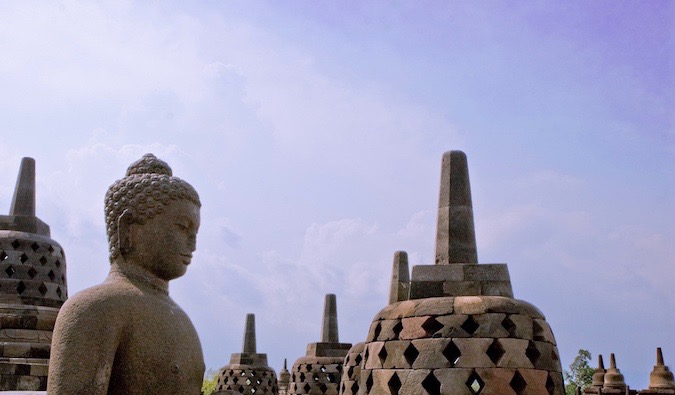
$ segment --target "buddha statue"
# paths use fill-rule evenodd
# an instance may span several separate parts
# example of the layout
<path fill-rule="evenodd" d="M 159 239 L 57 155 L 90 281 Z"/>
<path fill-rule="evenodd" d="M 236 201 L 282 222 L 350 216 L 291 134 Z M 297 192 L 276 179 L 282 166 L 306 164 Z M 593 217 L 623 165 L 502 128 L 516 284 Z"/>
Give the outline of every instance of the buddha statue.
<path fill-rule="evenodd" d="M 185 274 L 196 246 L 196 236 L 200 223 L 200 202 L 197 192 L 186 182 L 173 176 L 169 166 L 151 154 L 147 154 L 129 167 L 125 177 L 115 182 L 108 190 L 105 199 L 105 213 L 111 265 L 110 273 L 103 283 L 81 291 L 66 301 L 57 318 L 54 331 L 47 389 L 49 394 L 199 394 L 205 369 L 201 347 L 195 328 L 186 314 L 168 295 L 168 282 Z"/>

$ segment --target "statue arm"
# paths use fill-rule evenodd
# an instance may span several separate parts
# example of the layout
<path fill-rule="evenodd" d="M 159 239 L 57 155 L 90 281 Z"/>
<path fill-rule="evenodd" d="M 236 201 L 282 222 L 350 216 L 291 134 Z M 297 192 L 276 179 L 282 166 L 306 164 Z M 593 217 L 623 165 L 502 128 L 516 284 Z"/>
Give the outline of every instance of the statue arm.
<path fill-rule="evenodd" d="M 78 394 L 103 395 L 107 394 L 113 364 L 123 328 L 123 321 L 115 311 L 114 304 L 96 297 L 95 293 L 85 291 L 66 301 L 61 309 L 57 318 L 52 340 L 47 393 L 51 395 L 74 395 Z"/>

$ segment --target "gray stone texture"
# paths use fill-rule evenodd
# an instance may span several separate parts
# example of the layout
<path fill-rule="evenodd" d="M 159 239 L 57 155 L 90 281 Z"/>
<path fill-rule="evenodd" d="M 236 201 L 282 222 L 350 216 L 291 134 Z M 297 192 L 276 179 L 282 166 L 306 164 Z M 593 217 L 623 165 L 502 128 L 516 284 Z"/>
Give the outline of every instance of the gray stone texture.
<path fill-rule="evenodd" d="M 9 213 L 0 217 L 0 329 L 0 390 L 45 390 L 47 386 L 47 377 L 51 346 L 52 333 L 59 309 L 67 298 L 66 273 L 66 261 L 62 247 L 50 237 L 49 226 L 36 217 L 35 194 L 35 161 L 31 158 L 23 158 L 21 164 Z"/>
<path fill-rule="evenodd" d="M 108 190 L 105 210 L 111 256 L 111 270 L 106 280 L 101 284 L 85 290 L 68 299 L 59 312 L 54 330 L 47 388 L 50 395 L 69 394 L 199 394 L 205 368 L 199 338 L 189 318 L 168 294 L 168 282 L 183 275 L 191 261 L 200 222 L 200 202 L 197 194 L 189 184 L 173 175 L 169 165 L 148 153 L 130 166 L 125 177 L 113 184 Z"/>
<path fill-rule="evenodd" d="M 460 151 L 450 151 L 443 155 L 439 198 L 436 245 L 436 264 L 463 263 L 477 263 L 477 256 L 470 187 L 466 155 Z"/>
<path fill-rule="evenodd" d="M 410 299 L 409 298 L 410 290 L 410 278 L 407 253 L 404 251 L 397 251 L 394 255 L 391 284 L 390 287 L 390 291 L 389 304 L 394 303 Z"/>

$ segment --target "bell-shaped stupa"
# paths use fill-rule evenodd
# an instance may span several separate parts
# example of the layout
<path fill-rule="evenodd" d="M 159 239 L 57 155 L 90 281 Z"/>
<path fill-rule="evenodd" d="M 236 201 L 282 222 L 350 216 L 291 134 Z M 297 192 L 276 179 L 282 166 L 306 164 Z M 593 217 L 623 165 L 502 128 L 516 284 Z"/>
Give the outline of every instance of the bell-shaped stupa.
<path fill-rule="evenodd" d="M 268 366 L 267 355 L 257 353 L 256 344 L 255 318 L 254 314 L 247 314 L 243 343 L 242 353 L 233 353 L 230 359 L 230 363 L 222 368 L 219 373 L 219 377 L 214 394 L 245 394 L 268 395 L 277 395 L 278 393 L 276 374 L 272 368 Z"/>
<path fill-rule="evenodd" d="M 308 344 L 306 356 L 299 358 L 292 367 L 290 384 L 288 394 L 337 395 L 339 392 L 344 360 L 352 345 L 348 343 L 339 343 L 336 298 L 334 294 L 326 294 L 323 315 L 322 338 L 321 342 Z"/>
<path fill-rule="evenodd" d="M 285 357 L 283 367 L 278 376 L 278 391 L 279 395 L 285 395 L 288 393 L 288 389 L 290 382 L 290 373 L 287 368 L 287 360 Z"/>
<path fill-rule="evenodd" d="M 0 390 L 46 390 L 47 377 L 52 333 L 59 309 L 67 298 L 65 255 L 61 246 L 51 238 L 49 226 L 35 216 L 35 160 L 23 157 L 11 205 L 9 215 L 0 215 L 0 343 Z"/>
<path fill-rule="evenodd" d="M 640 395 L 644 394 L 655 395 L 668 395 L 675 394 L 675 382 L 673 373 L 664 363 L 664 361 L 661 348 L 659 347 L 656 352 L 656 364 L 650 374 L 650 377 L 648 389 L 639 391 Z"/>
<path fill-rule="evenodd" d="M 405 276 L 400 269 L 408 263 L 401 252 L 396 255 L 389 305 L 376 315 L 370 328 L 363 353 L 359 382 L 359 394 L 426 394 L 507 395 L 520 394 L 563 395 L 564 390 L 561 366 L 554 336 L 542 313 L 530 303 L 514 299 L 507 264 L 478 264 L 471 197 L 466 156 L 462 151 L 450 151 L 443 155 L 438 216 L 435 265 L 413 266 L 409 287 L 409 297 L 405 300 L 406 287 L 398 285 Z"/>

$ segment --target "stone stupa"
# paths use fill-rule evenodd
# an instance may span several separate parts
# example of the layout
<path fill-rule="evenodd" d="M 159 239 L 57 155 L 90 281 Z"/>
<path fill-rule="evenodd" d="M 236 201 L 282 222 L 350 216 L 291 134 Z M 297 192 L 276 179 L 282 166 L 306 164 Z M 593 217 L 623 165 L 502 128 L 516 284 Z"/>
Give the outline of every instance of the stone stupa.
<path fill-rule="evenodd" d="M 46 390 L 52 332 L 59 309 L 67 298 L 66 273 L 66 262 L 63 248 L 50 237 L 50 227 L 35 215 L 35 160 L 23 157 L 9 214 L 0 216 L 0 390 Z"/>
<path fill-rule="evenodd" d="M 360 368 L 358 394 L 501 395 L 564 395 L 564 390 L 561 366 L 554 336 L 542 313 L 530 303 L 514 299 L 507 264 L 478 264 L 471 197 L 466 156 L 462 151 L 450 151 L 443 155 L 436 244 L 436 264 L 413 267 L 408 291 L 404 284 L 407 274 L 405 254 L 398 253 L 395 261 L 390 304 L 376 315 L 368 333 Z"/>
<path fill-rule="evenodd" d="M 661 347 L 656 349 L 656 364 L 650 374 L 650 377 L 648 389 L 640 391 L 639 394 L 660 395 L 675 394 L 675 384 L 674 375 L 664 363 Z"/>
<path fill-rule="evenodd" d="M 292 367 L 288 394 L 335 395 L 339 393 L 344 360 L 352 345 L 348 343 L 339 343 L 336 298 L 334 294 L 327 294 L 325 298 L 321 342 L 312 343 L 308 344 L 306 356 L 299 358 Z"/>
<path fill-rule="evenodd" d="M 268 366 L 267 355 L 257 353 L 256 344 L 255 318 L 254 314 L 247 314 L 243 343 L 242 353 L 233 353 L 230 359 L 230 363 L 222 368 L 219 373 L 219 377 L 214 394 L 246 394 L 269 395 L 277 395 L 278 393 L 276 374 L 272 368 Z"/>

